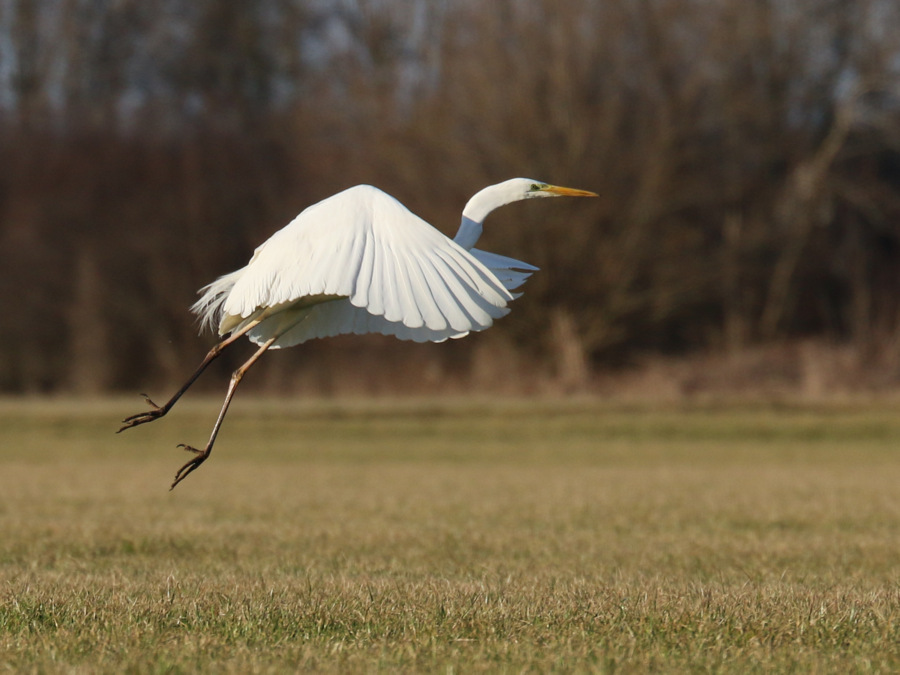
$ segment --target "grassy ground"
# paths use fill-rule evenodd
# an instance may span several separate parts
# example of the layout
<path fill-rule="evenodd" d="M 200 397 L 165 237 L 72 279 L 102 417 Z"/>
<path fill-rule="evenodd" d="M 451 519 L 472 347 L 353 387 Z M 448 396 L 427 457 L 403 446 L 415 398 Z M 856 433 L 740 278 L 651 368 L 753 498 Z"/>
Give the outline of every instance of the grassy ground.
<path fill-rule="evenodd" d="M 575 672 L 720 671 L 888 672 L 900 670 L 900 416 L 893 407 L 620 408 L 591 402 L 539 403 L 304 404 L 254 402 L 249 395 L 235 404 L 212 459 L 170 494 L 167 485 L 186 456 L 174 448 L 177 442 L 203 443 L 215 414 L 216 403 L 186 401 L 165 419 L 115 436 L 118 419 L 141 408 L 139 400 L 87 404 L 7 401 L 0 408 L 0 671 L 17 672 L 359 672 Z"/>

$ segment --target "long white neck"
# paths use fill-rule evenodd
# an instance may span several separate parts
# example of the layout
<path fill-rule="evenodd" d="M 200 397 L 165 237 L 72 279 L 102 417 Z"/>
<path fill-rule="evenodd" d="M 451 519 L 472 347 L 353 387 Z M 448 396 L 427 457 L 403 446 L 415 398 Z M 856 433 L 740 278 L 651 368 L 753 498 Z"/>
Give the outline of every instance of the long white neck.
<path fill-rule="evenodd" d="M 489 213 L 498 207 L 525 197 L 521 192 L 512 192 L 507 182 L 486 187 L 475 194 L 467 203 L 463 210 L 460 227 L 454 239 L 457 244 L 468 250 L 475 246 L 483 231 L 483 222 Z"/>

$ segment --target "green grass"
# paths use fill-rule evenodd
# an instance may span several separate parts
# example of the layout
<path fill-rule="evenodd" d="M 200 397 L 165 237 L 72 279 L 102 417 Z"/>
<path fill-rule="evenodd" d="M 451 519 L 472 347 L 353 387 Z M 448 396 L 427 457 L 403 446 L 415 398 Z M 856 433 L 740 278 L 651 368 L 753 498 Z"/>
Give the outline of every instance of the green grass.
<path fill-rule="evenodd" d="M 900 417 L 891 406 L 621 407 L 589 401 L 534 403 L 439 402 L 381 404 L 256 401 L 249 394 L 234 405 L 212 458 L 170 494 L 166 488 L 185 457 L 175 443 L 203 444 L 218 402 L 187 400 L 164 419 L 116 436 L 117 420 L 141 408 L 140 402 L 0 401 L 0 671 L 13 672 L 626 672 L 896 672 L 900 664 Z"/>

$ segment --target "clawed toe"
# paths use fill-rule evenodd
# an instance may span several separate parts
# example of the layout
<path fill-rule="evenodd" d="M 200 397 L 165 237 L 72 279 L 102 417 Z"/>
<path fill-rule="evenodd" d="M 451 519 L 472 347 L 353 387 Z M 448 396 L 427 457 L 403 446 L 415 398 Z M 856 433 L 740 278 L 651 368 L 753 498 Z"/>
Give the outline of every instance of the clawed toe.
<path fill-rule="evenodd" d="M 122 425 L 116 433 L 120 433 L 125 430 L 141 424 L 155 420 L 163 416 L 168 410 L 157 405 L 145 394 L 141 394 L 144 398 L 146 403 L 151 407 L 151 410 L 139 413 L 129 416 L 122 420 Z"/>
<path fill-rule="evenodd" d="M 182 466 L 176 473 L 175 478 L 170 487 L 170 491 L 175 488 L 178 484 L 206 460 L 210 453 L 210 449 L 206 448 L 202 450 L 198 449 L 186 444 L 179 444 L 178 447 L 190 452 L 194 453 L 195 456 Z"/>
<path fill-rule="evenodd" d="M 117 434 L 125 430 L 147 422 L 153 421 L 159 418 L 164 414 L 160 409 L 157 409 L 130 416 L 122 420 L 122 426 L 118 429 Z"/>

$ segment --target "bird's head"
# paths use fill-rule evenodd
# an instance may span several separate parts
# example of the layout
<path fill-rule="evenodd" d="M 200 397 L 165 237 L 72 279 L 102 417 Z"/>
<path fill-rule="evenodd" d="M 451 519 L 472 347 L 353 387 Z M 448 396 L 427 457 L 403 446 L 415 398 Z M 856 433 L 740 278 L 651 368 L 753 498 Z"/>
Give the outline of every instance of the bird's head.
<path fill-rule="evenodd" d="M 589 191 L 558 186 L 527 178 L 514 178 L 500 184 L 510 197 L 510 201 L 535 198 L 568 196 L 573 197 L 598 197 L 596 193 Z"/>
<path fill-rule="evenodd" d="M 562 187 L 527 178 L 514 178 L 503 182 L 486 187 L 474 195 L 468 202 L 463 211 L 461 228 L 454 240 L 465 248 L 471 248 L 477 241 L 481 233 L 481 224 L 490 212 L 503 205 L 522 200 L 535 198 L 568 196 L 579 197 L 598 197 L 596 193 L 584 190 Z"/>

